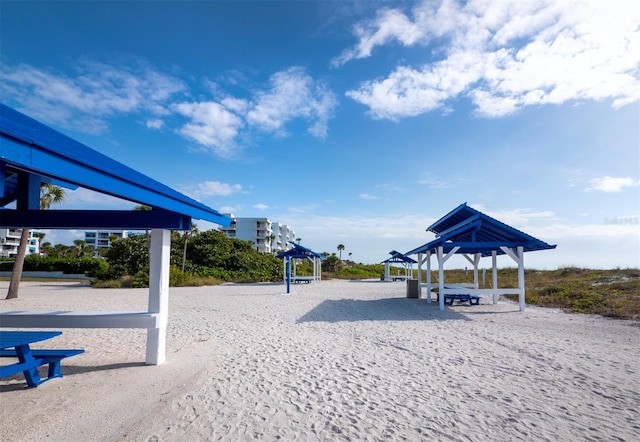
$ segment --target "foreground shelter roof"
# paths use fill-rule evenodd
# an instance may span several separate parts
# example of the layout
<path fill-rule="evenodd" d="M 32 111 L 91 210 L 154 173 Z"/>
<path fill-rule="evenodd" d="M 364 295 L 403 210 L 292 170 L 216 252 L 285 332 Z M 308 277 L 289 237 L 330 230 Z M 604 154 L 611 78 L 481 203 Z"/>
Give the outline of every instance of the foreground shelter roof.
<path fill-rule="evenodd" d="M 212 208 L 190 198 L 155 180 L 98 152 L 7 106 L 0 103 L 0 207 L 4 208 L 12 202 L 16 202 L 16 210 L 0 210 L 0 226 L 5 227 L 25 227 L 73 229 L 89 228 L 94 229 L 137 229 L 164 228 L 176 230 L 190 230 L 192 217 L 227 226 L 231 220 Z M 152 211 L 39 210 L 40 185 L 49 182 L 60 183 L 67 187 L 83 187 L 97 192 L 151 207 Z"/>
<path fill-rule="evenodd" d="M 98 229 L 139 229 L 150 230 L 149 253 L 149 302 L 147 311 L 133 312 L 74 312 L 64 311 L 42 312 L 0 311 L 0 327 L 33 328 L 137 328 L 147 330 L 146 364 L 158 365 L 164 361 L 168 315 L 169 271 L 170 266 L 171 230 L 191 230 L 193 217 L 226 226 L 232 221 L 213 209 L 178 192 L 98 152 L 7 106 L 0 104 L 0 228 Z M 71 188 L 81 187 L 150 207 L 150 211 L 124 210 L 40 210 L 40 187 L 47 182 Z"/>
<path fill-rule="evenodd" d="M 502 247 L 513 248 L 521 246 L 525 252 L 554 249 L 557 245 L 550 245 L 468 206 L 465 202 L 431 225 L 426 230 L 435 234 L 436 239 L 407 252 L 406 255 L 411 255 L 436 251 L 438 247 L 442 246 L 445 254 L 457 247 L 456 253 L 463 254 L 474 254 L 478 253 L 482 256 L 490 256 L 494 250 L 498 255 L 506 253 Z"/>

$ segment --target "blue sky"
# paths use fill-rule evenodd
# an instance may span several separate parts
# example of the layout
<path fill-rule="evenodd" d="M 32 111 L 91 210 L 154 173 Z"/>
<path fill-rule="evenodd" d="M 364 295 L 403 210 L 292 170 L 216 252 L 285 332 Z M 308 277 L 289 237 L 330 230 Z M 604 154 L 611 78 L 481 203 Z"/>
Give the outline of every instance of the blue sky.
<path fill-rule="evenodd" d="M 373 263 L 385 260 L 392 249 L 405 252 L 434 239 L 425 228 L 463 202 L 553 245 L 558 249 L 527 254 L 527 267 L 552 269 L 571 265 L 597 268 L 640 267 L 640 6 L 636 1 L 425 1 L 258 1 L 0 2 L 0 101 L 216 209 L 243 217 L 266 217 L 292 226 L 304 245 L 318 252 L 334 252 L 340 243 L 355 261 Z M 107 200 L 82 189 L 68 193 L 64 208 L 132 207 L 131 203 Z M 49 231 L 46 238 L 53 243 L 70 243 L 84 232 Z M 215 226 L 195 220 L 201 230 Z M 506 256 L 500 266 L 514 265 Z"/>

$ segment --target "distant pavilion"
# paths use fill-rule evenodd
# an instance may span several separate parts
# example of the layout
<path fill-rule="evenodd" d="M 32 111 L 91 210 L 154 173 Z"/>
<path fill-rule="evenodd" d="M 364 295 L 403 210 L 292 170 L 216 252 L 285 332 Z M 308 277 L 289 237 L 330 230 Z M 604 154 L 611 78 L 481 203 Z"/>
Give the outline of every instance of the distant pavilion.
<path fill-rule="evenodd" d="M 413 264 L 417 264 L 417 261 L 393 249 L 390 253 L 392 256 L 381 263 L 385 264 L 385 272 L 383 278 L 384 281 L 406 280 L 412 278 L 413 268 Z M 398 274 L 396 275 L 391 275 L 391 264 L 401 264 L 403 271 L 403 275 Z"/>
<path fill-rule="evenodd" d="M 444 295 L 449 294 L 492 295 L 494 305 L 498 300 L 498 296 L 510 294 L 518 295 L 520 312 L 525 309 L 525 291 L 524 252 L 555 249 L 557 245 L 551 245 L 503 223 L 468 206 L 465 202 L 425 229 L 435 234 L 437 239 L 407 252 L 406 255 L 418 255 L 418 285 L 421 291 L 421 266 L 426 262 L 427 267 L 426 276 L 427 302 L 431 302 L 432 285 L 431 276 L 431 257 L 435 255 L 438 263 L 438 289 L 440 310 L 444 310 Z M 472 288 L 459 285 L 446 285 L 444 275 L 444 263 L 455 254 L 463 255 L 474 267 L 474 283 Z M 518 287 L 498 289 L 497 268 L 497 255 L 508 255 L 518 266 Z M 492 256 L 492 289 L 478 289 L 478 266 L 481 258 Z"/>
<path fill-rule="evenodd" d="M 283 259 L 284 269 L 284 281 L 287 287 L 287 293 L 290 293 L 290 283 L 306 282 L 309 283 L 311 282 L 316 283 L 321 281 L 321 261 L 326 259 L 322 255 L 294 242 L 289 243 L 293 246 L 288 250 L 280 253 L 275 256 L 278 258 Z M 296 264 L 295 259 L 309 259 L 313 265 L 313 276 L 297 276 L 296 271 Z"/>

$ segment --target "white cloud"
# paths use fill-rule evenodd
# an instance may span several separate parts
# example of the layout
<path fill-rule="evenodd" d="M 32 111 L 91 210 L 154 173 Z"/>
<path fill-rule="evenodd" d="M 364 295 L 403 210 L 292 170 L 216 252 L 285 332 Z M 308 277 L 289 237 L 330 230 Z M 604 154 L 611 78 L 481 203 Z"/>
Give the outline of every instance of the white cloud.
<path fill-rule="evenodd" d="M 353 59 L 371 56 L 375 47 L 397 42 L 403 45 L 429 45 L 430 54 L 441 58 L 419 67 L 399 66 L 386 78 L 364 82 L 357 88 L 347 92 L 347 96 L 369 107 L 372 117 L 395 120 L 439 109 L 448 110 L 447 101 L 467 96 L 474 103 L 478 116 L 497 117 L 513 113 L 526 106 L 564 103 L 576 100 L 610 100 L 615 108 L 640 100 L 640 29 L 637 24 L 640 16 L 640 2 L 628 0 L 611 3 L 597 1 L 509 0 L 488 3 L 483 0 L 460 1 L 446 0 L 438 3 L 428 0 L 415 7 L 410 17 L 397 10 L 383 10 L 374 20 L 360 24 L 354 29 L 359 42 L 333 61 L 336 66 Z"/>
<path fill-rule="evenodd" d="M 46 122 L 91 133 L 100 133 L 106 131 L 108 127 L 107 119 L 115 115 L 149 112 L 154 115 L 167 115 L 167 103 L 176 95 L 184 92 L 186 88 L 183 82 L 176 78 L 153 70 L 146 66 L 118 67 L 96 62 L 81 61 L 75 67 L 78 75 L 72 76 L 23 64 L 13 67 L 3 64 L 0 70 L 0 89 L 4 97 L 10 97 L 12 101 L 20 103 L 20 108 L 33 117 Z"/>
<path fill-rule="evenodd" d="M 223 183 L 216 181 L 206 181 L 186 188 L 182 191 L 196 200 L 200 199 L 204 197 L 219 196 L 228 196 L 242 191 L 242 186 L 238 184 L 233 184 Z"/>
<path fill-rule="evenodd" d="M 164 124 L 163 120 L 157 119 L 148 119 L 146 123 L 146 127 L 152 129 L 161 129 L 164 125 Z"/>
<path fill-rule="evenodd" d="M 237 140 L 243 137 L 249 137 L 255 132 L 271 133 L 277 136 L 287 136 L 286 125 L 296 119 L 306 119 L 309 123 L 308 131 L 313 137 L 324 138 L 327 134 L 329 121 L 337 104 L 335 96 L 323 82 L 315 81 L 300 68 L 294 67 L 271 75 L 268 89 L 254 91 L 251 99 L 240 99 L 225 95 L 222 99 L 203 102 L 184 102 L 174 106 L 174 110 L 191 120 L 180 128 L 179 133 L 201 145 L 211 149 L 219 156 L 229 158 L 238 153 L 242 146 Z M 218 95 L 224 95 L 220 88 L 209 87 Z"/>
<path fill-rule="evenodd" d="M 297 118 L 303 118 L 312 122 L 309 131 L 312 135 L 322 139 L 326 136 L 328 123 L 337 104 L 335 96 L 324 83 L 315 81 L 300 68 L 294 67 L 273 74 L 270 79 L 270 89 L 257 93 L 246 116 L 248 124 L 267 132 L 273 132 L 277 134 L 284 134 L 284 125 L 291 120 Z"/>
<path fill-rule="evenodd" d="M 605 177 L 596 178 L 591 180 L 591 184 L 586 190 L 588 191 L 593 190 L 611 193 L 621 192 L 624 188 L 629 187 L 633 187 L 640 186 L 640 180 L 636 180 L 630 177 L 623 177 L 615 178 L 617 177 L 603 176 Z"/>
<path fill-rule="evenodd" d="M 450 187 L 450 183 L 446 181 L 429 175 L 422 179 L 418 180 L 418 183 L 424 185 L 428 186 L 429 188 L 438 189 L 444 189 Z"/>
<path fill-rule="evenodd" d="M 379 11 L 376 19 L 370 22 L 362 22 L 354 26 L 353 31 L 355 35 L 359 37 L 359 41 L 354 48 L 347 49 L 339 56 L 333 59 L 331 63 L 334 67 L 338 67 L 353 59 L 359 59 L 369 57 L 374 47 L 388 43 L 394 40 L 398 41 L 405 46 L 409 46 L 424 38 L 424 29 L 415 23 L 399 11 L 385 8 Z"/>
<path fill-rule="evenodd" d="M 243 119 L 219 103 L 210 101 L 208 102 L 191 103 L 185 102 L 177 104 L 173 108 L 176 112 L 190 119 L 190 122 L 183 125 L 178 132 L 187 139 L 191 139 L 199 144 L 212 149 L 216 154 L 222 157 L 231 157 L 236 144 L 235 140 L 240 130 L 244 125 Z"/>
<path fill-rule="evenodd" d="M 379 200 L 380 198 L 378 196 L 366 193 L 362 193 L 358 196 L 362 199 L 369 200 Z"/>
<path fill-rule="evenodd" d="M 556 218 L 556 215 L 551 211 L 535 211 L 529 208 L 518 208 L 510 210 L 505 210 L 495 211 L 487 210 L 481 205 L 472 204 L 471 207 L 493 218 L 513 227 L 518 228 L 524 227 L 529 228 L 529 222 L 537 220 L 544 220 L 547 222 Z"/>
<path fill-rule="evenodd" d="M 258 210 L 263 211 L 267 210 L 269 209 L 269 205 L 259 203 L 252 206 L 252 207 Z"/>
<path fill-rule="evenodd" d="M 173 113 L 186 117 L 187 121 L 176 130 L 178 134 L 224 158 L 232 158 L 255 132 L 264 132 L 282 136 L 286 135 L 286 125 L 296 119 L 307 120 L 308 132 L 316 138 L 326 138 L 329 122 L 338 103 L 335 95 L 324 82 L 315 80 L 299 67 L 293 67 L 273 74 L 264 89 L 254 88 L 247 99 L 229 95 L 217 84 L 205 80 L 206 88 L 214 95 L 210 100 L 186 101 L 181 97 L 189 93 L 186 83 L 179 79 L 155 70 L 139 62 L 125 67 L 84 60 L 75 65 L 76 75 L 69 75 L 24 64 L 13 67 L 3 64 L 0 68 L 0 91 L 5 99 L 18 103 L 18 109 L 43 122 L 95 134 L 108 132 L 110 118 L 125 115 L 146 114 L 142 120 L 147 128 L 156 130 L 164 128 L 169 119 L 160 119 Z"/>

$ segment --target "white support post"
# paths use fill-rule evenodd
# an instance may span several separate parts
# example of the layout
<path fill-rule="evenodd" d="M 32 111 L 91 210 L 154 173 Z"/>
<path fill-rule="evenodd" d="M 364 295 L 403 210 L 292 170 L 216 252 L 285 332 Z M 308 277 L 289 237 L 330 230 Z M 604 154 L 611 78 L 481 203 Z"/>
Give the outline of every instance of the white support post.
<path fill-rule="evenodd" d="M 498 295 L 497 288 L 498 290 L 497 265 L 497 251 L 493 249 L 492 254 L 492 287 L 494 291 L 493 294 L 493 304 L 497 304 L 498 300 Z"/>
<path fill-rule="evenodd" d="M 443 256 L 443 247 L 438 245 L 437 252 L 437 258 L 439 266 L 439 293 L 438 291 L 439 299 L 439 309 L 444 311 L 444 270 L 443 268 L 445 259 Z"/>
<path fill-rule="evenodd" d="M 421 299 L 421 274 L 423 258 L 423 254 L 419 252 L 418 256 L 417 271 L 418 294 L 418 299 Z"/>
<path fill-rule="evenodd" d="M 384 280 L 386 281 L 390 280 L 390 266 L 388 262 L 386 263 L 385 264 L 385 275 Z"/>
<path fill-rule="evenodd" d="M 427 263 L 426 283 L 427 285 L 427 303 L 431 303 L 432 299 L 432 291 L 431 270 L 431 253 L 429 250 L 426 257 Z"/>
<path fill-rule="evenodd" d="M 474 288 L 477 289 L 479 288 L 478 267 L 479 263 L 482 255 L 479 253 L 475 253 L 473 262 L 474 268 Z"/>
<path fill-rule="evenodd" d="M 525 311 L 525 292 L 524 259 L 524 255 L 523 246 L 518 246 L 515 253 L 512 249 L 504 246 L 500 248 L 515 261 L 518 265 L 518 284 L 519 306 L 520 311 Z"/>
<path fill-rule="evenodd" d="M 158 365 L 165 361 L 166 339 L 166 331 L 168 319 L 168 304 L 169 282 L 170 260 L 170 231 L 162 229 L 155 229 L 151 230 L 150 252 L 149 289 L 148 309 L 149 313 L 158 313 L 158 324 L 156 328 L 147 328 L 146 365 Z"/>
<path fill-rule="evenodd" d="M 519 307 L 520 311 L 525 311 L 525 285 L 524 262 L 524 255 L 523 246 L 518 246 L 517 250 L 518 260 L 518 278 L 519 300 Z"/>
<path fill-rule="evenodd" d="M 287 260 L 285 257 L 283 260 L 283 283 L 286 284 L 287 282 Z"/>

